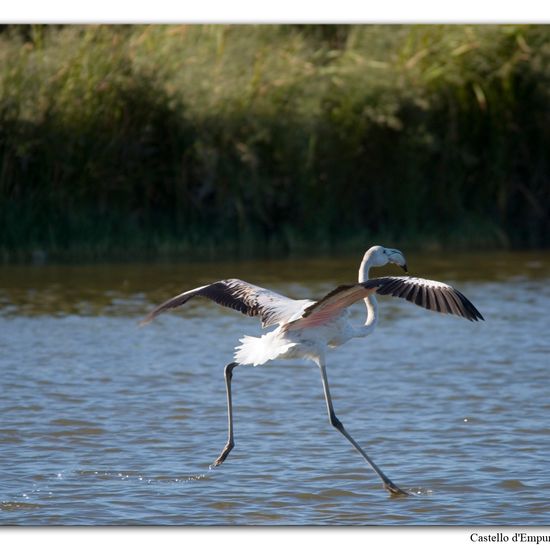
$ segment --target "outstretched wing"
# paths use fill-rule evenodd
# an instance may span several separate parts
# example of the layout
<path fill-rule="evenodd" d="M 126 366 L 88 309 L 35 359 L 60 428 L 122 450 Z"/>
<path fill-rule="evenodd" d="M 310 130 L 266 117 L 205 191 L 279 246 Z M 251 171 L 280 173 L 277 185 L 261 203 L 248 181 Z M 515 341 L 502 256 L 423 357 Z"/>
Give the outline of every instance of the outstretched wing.
<path fill-rule="evenodd" d="M 362 285 L 376 288 L 377 294 L 400 297 L 427 309 L 447 314 L 452 314 L 463 317 L 471 321 L 485 320 L 481 314 L 468 298 L 459 291 L 451 286 L 441 282 L 412 277 L 384 277 L 376 279 L 372 279 Z"/>
<path fill-rule="evenodd" d="M 209 299 L 221 305 L 238 311 L 249 316 L 260 316 L 263 327 L 287 321 L 304 309 L 306 303 L 312 303 L 304 300 L 294 300 L 274 292 L 238 279 L 227 279 L 187 291 L 170 299 L 153 309 L 143 320 L 140 325 L 147 324 L 160 314 L 169 309 L 175 308 L 183 305 L 196 296 L 201 296 Z"/>
<path fill-rule="evenodd" d="M 302 317 L 286 325 L 288 329 L 293 330 L 317 326 L 337 315 L 344 309 L 361 299 L 371 294 L 389 295 L 403 298 L 424 308 L 442 313 L 451 314 L 463 317 L 471 321 L 483 320 L 483 317 L 471 302 L 461 293 L 449 285 L 440 282 L 413 277 L 381 277 L 371 279 L 365 282 L 356 284 L 339 286 L 320 300 L 305 309 Z"/>

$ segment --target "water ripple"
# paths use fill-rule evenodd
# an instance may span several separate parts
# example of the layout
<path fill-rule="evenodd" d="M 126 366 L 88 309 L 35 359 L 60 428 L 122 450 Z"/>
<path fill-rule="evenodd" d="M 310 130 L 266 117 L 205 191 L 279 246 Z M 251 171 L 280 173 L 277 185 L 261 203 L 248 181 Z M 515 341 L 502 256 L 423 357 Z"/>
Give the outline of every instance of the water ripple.
<path fill-rule="evenodd" d="M 550 487 L 547 377 L 550 348 L 547 336 L 550 306 L 550 258 L 533 258 L 488 254 L 459 274 L 455 262 L 431 264 L 428 258 L 417 262 L 418 272 L 454 283 L 481 308 L 488 321 L 476 325 L 432 314 L 396 300 L 381 300 L 380 329 L 366 341 L 355 341 L 329 355 L 328 371 L 336 411 L 348 430 L 390 477 L 414 496 L 393 500 L 382 490 L 381 483 L 344 438 L 328 422 L 318 369 L 300 363 L 235 370 L 233 382 L 236 446 L 221 468 L 208 469 L 228 439 L 223 369 L 242 333 L 259 334 L 256 321 L 197 301 L 185 314 L 166 315 L 144 330 L 135 325 L 149 305 L 206 280 L 257 273 L 257 282 L 300 296 L 319 295 L 353 276 L 357 266 L 338 260 L 305 264 L 161 265 L 155 266 L 51 267 L 6 269 L 0 276 L 0 331 L 2 386 L 0 441 L 5 466 L 0 482 L 0 524 L 13 525 L 543 525 L 550 512 L 547 496 Z M 360 323 L 365 313 L 354 308 L 353 317 Z"/>

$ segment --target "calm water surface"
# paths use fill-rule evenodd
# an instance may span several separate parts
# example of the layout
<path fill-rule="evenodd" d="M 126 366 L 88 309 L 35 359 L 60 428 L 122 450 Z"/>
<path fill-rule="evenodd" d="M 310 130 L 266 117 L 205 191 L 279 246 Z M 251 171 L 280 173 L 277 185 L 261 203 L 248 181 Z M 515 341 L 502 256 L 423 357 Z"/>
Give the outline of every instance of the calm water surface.
<path fill-rule="evenodd" d="M 239 277 L 295 297 L 319 297 L 339 283 L 354 282 L 360 257 L 349 258 L 228 263 L 182 263 L 52 266 L 5 266 L 0 268 L 0 358 L 1 380 L 0 421 L 0 525 L 43 525 L 548 525 L 550 521 L 550 328 L 550 254 L 533 252 L 446 256 L 408 255 L 411 273 L 453 283 L 470 298 L 487 319 L 481 324 L 425 311 L 399 299 L 381 298 L 379 327 L 372 336 L 330 352 L 328 370 L 336 411 L 350 432 L 397 484 L 417 494 L 408 498 L 390 498 L 375 475 L 341 435 L 328 423 L 318 368 L 303 362 L 289 362 L 234 370 L 235 449 L 221 468 L 208 469 L 226 442 L 226 410 L 223 371 L 241 334 L 260 334 L 257 321 L 200 299 L 142 329 L 136 323 L 155 304 L 184 290 L 225 277 Z M 359 304 L 352 310 L 358 324 L 365 316 Z M 398 273 L 394 268 L 384 268 L 379 273 Z"/>

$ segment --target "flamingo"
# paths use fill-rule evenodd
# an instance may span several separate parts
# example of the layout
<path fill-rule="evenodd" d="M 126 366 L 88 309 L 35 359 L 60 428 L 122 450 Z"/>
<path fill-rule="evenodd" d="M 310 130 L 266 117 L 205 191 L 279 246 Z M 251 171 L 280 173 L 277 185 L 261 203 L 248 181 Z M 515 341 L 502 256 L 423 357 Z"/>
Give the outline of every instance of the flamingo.
<path fill-rule="evenodd" d="M 326 369 L 326 349 L 341 346 L 353 338 L 363 338 L 374 332 L 378 319 L 378 307 L 375 295 L 388 295 L 402 298 L 424 308 L 446 314 L 453 314 L 472 321 L 485 320 L 472 303 L 460 292 L 451 286 L 441 282 L 408 276 L 388 276 L 369 278 L 369 268 L 384 266 L 389 263 L 399 266 L 408 274 L 406 261 L 402 251 L 377 245 L 366 250 L 360 264 L 358 283 L 339 286 L 318 301 L 291 299 L 275 292 L 238 279 L 226 279 L 183 292 L 161 304 L 150 312 L 140 324 L 146 324 L 165 311 L 185 304 L 194 297 L 205 297 L 221 305 L 238 311 L 249 316 L 259 316 L 264 328 L 278 325 L 276 329 L 259 337 L 245 336 L 240 340 L 241 344 L 235 348 L 234 361 L 226 365 L 224 371 L 226 390 L 228 425 L 228 441 L 211 467 L 222 465 L 234 446 L 233 416 L 231 383 L 235 367 L 245 365 L 261 365 L 276 359 L 307 359 L 313 361 L 320 370 L 329 421 L 351 444 L 380 478 L 385 489 L 393 496 L 408 494 L 389 479 L 346 430 L 334 411 Z M 367 316 L 364 324 L 355 327 L 349 322 L 347 308 L 362 298 L 365 302 Z"/>

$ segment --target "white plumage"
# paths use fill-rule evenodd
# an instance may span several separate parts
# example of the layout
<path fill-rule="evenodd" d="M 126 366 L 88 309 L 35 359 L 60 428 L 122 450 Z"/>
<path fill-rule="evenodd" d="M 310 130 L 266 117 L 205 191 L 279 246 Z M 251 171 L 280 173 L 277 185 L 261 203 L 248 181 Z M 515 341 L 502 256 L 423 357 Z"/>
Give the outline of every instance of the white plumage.
<path fill-rule="evenodd" d="M 279 331 L 275 330 L 259 337 L 248 336 L 246 335 L 240 339 L 241 345 L 236 347 L 234 356 L 235 362 L 242 365 L 249 364 L 255 366 L 261 365 L 269 361 L 279 358 L 290 358 L 292 355 L 291 350 L 297 346 L 296 342 L 289 341 L 280 335 Z"/>
<path fill-rule="evenodd" d="M 153 310 L 141 323 L 146 324 L 166 310 L 180 306 L 196 296 L 206 297 L 221 305 L 234 309 L 250 316 L 260 316 L 263 328 L 278 325 L 275 329 L 259 337 L 244 336 L 235 350 L 235 361 L 225 367 L 228 413 L 228 443 L 212 466 L 218 466 L 225 460 L 234 445 L 231 385 L 233 369 L 239 365 L 261 365 L 276 359 L 290 359 L 303 358 L 313 360 L 320 368 L 328 413 L 331 424 L 344 435 L 380 477 L 386 489 L 393 495 L 403 495 L 408 494 L 393 483 L 375 464 L 349 434 L 334 413 L 326 371 L 325 354 L 327 347 L 338 347 L 353 338 L 364 337 L 372 333 L 378 321 L 378 307 L 375 294 L 399 297 L 430 310 L 457 315 L 472 321 L 483 320 L 481 314 L 465 296 L 448 284 L 415 277 L 389 277 L 369 278 L 369 268 L 393 263 L 407 270 L 405 258 L 400 251 L 379 246 L 374 246 L 366 251 L 360 265 L 358 283 L 339 286 L 320 300 L 294 300 L 277 293 L 238 279 L 227 279 L 184 292 L 168 300 Z M 349 322 L 347 308 L 361 299 L 365 302 L 367 316 L 364 324 L 355 327 Z"/>

